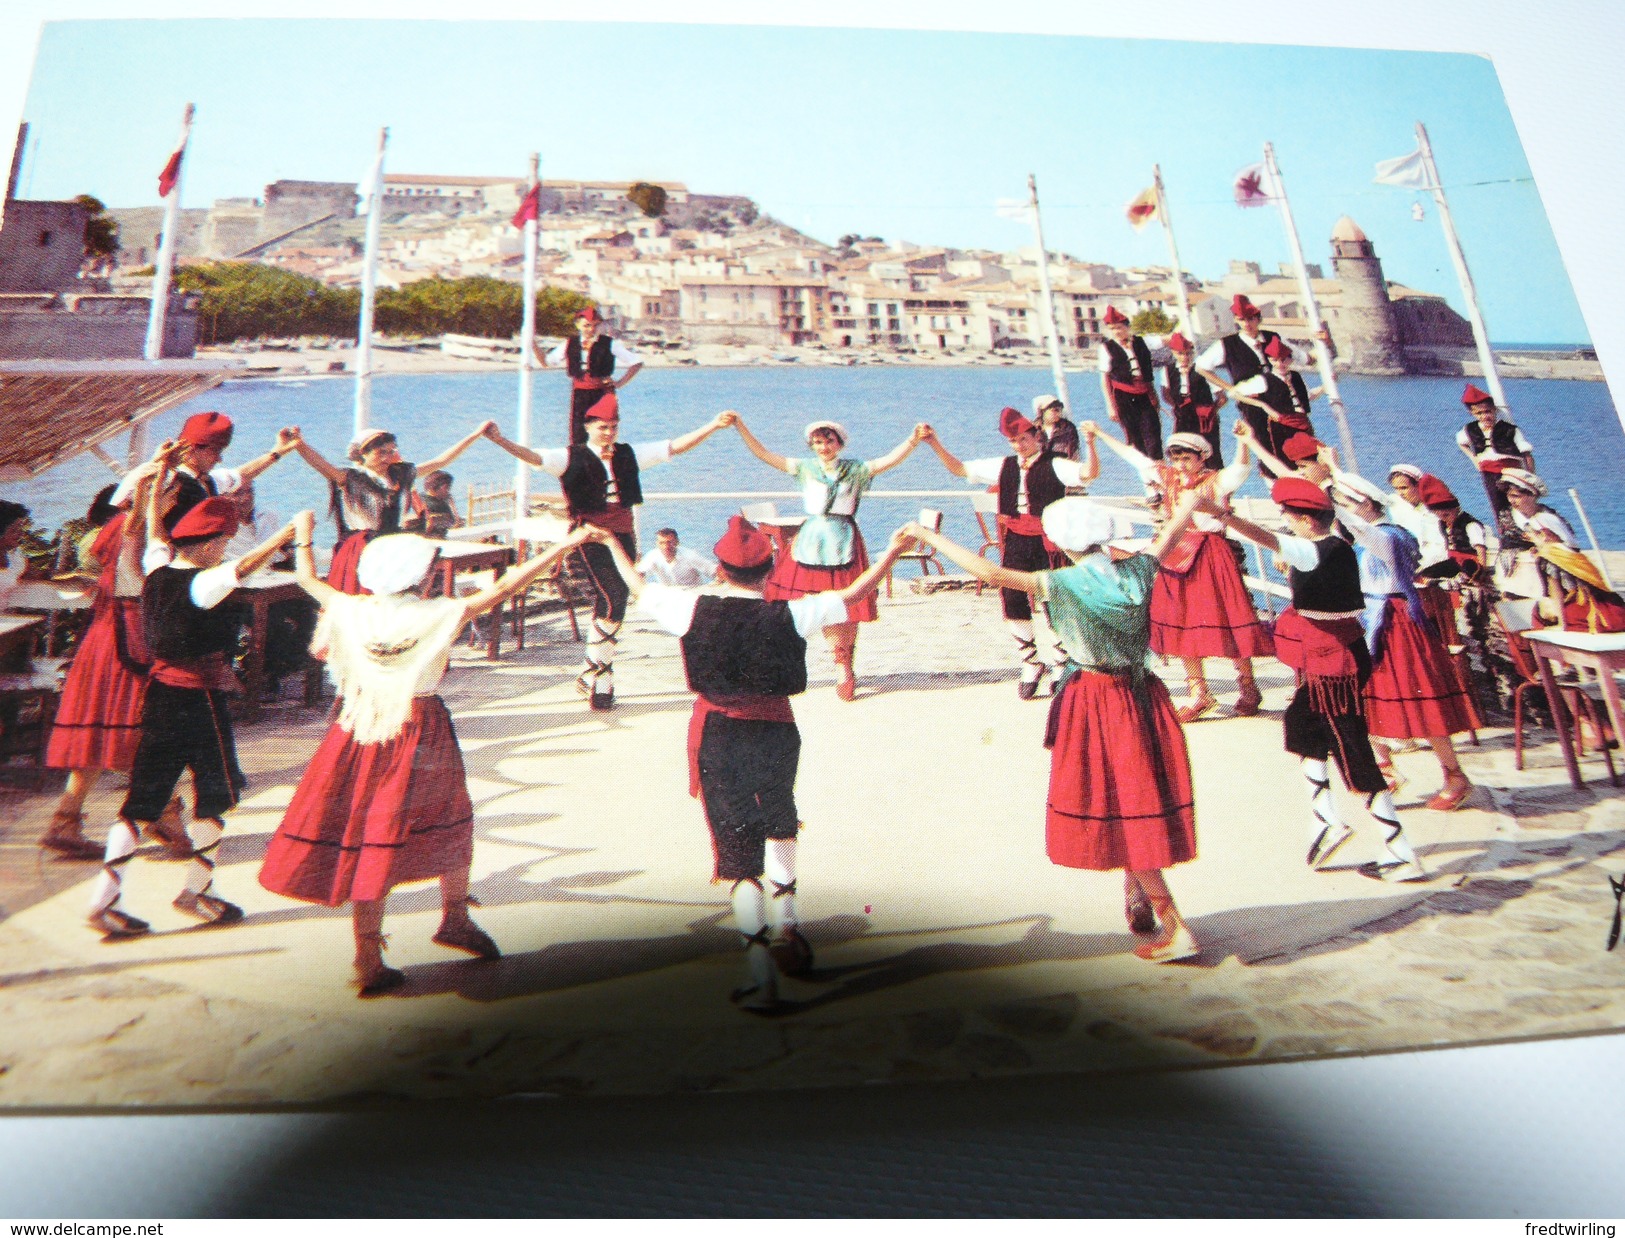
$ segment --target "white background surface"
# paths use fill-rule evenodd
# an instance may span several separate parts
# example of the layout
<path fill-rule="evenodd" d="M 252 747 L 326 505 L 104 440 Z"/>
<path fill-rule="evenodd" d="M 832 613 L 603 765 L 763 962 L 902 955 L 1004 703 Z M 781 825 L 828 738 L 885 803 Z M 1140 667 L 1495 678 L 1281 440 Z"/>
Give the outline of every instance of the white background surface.
<path fill-rule="evenodd" d="M 1616 1114 L 1625 1089 L 1625 1037 L 1611 1037 L 1215 1071 L 1145 1080 L 1020 1080 L 944 1089 L 466 1109 L 341 1118 L 323 1114 L 0 1119 L 0 1217 L 134 1217 L 235 1213 L 841 1212 L 1369 1213 L 1593 1218 L 1625 1214 Z M 1354 7 L 1161 0 L 1153 6 L 848 2 L 779 6 L 774 21 L 799 24 L 908 26 L 1471 51 L 1492 54 L 1617 404 L 1625 371 L 1625 246 L 1620 245 L 1625 61 L 1621 6 L 1606 0 L 1365 1 Z M 625 0 L 609 11 L 507 0 L 459 10 L 419 1 L 247 0 L 231 16 L 336 16 L 761 20 L 759 3 L 660 4 Z M 9 0 L 0 11 L 0 130 L 9 136 L 20 114 L 39 21 L 48 17 L 224 16 L 210 4 Z M 1200 83 L 1182 107 L 1228 107 L 1238 83 Z M 613 40 L 606 41 L 603 115 L 615 122 Z"/>

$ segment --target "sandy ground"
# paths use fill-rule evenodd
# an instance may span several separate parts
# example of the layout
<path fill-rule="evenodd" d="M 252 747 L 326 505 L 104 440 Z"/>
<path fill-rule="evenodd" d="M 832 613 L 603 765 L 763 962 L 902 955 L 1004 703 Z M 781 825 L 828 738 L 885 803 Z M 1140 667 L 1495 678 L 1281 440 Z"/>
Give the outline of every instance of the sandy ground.
<path fill-rule="evenodd" d="M 579 651 L 558 612 L 533 620 L 530 647 L 494 663 L 461 651 L 443 687 L 465 747 L 476 808 L 475 913 L 507 955 L 487 964 L 431 944 L 439 906 L 433 885 L 403 887 L 391 898 L 389 959 L 410 977 L 399 994 L 360 1002 L 349 987 L 351 942 L 346 912 L 292 903 L 258 887 L 257 864 L 324 723 L 289 697 L 239 736 L 252 790 L 230 820 L 217 886 L 250 914 L 236 927 L 201 929 L 168 908 L 184 869 L 145 850 L 131 868 L 127 906 L 158 930 L 148 938 L 105 945 L 82 921 L 93 866 L 44 860 L 33 845 L 53 799 L 14 790 L 0 797 L 0 1103 L 24 1106 L 260 1105 L 400 1094 L 594 1093 L 824 1085 L 1037 1071 L 1199 1065 L 1606 1030 L 1625 1022 L 1624 953 L 1603 950 L 1614 903 L 1605 874 L 1625 867 L 1625 803 L 1593 756 L 1582 791 L 1570 788 L 1551 735 L 1537 732 L 1524 772 L 1514 771 L 1509 734 L 1489 729 L 1463 759 L 1479 789 L 1467 808 L 1447 816 L 1420 807 L 1440 780 L 1430 755 L 1402 755 L 1404 821 L 1434 877 L 1424 885 L 1383 886 L 1352 871 L 1376 849 L 1368 820 L 1349 796 L 1341 802 L 1360 832 L 1336 872 L 1305 869 L 1305 792 L 1278 733 L 1289 677 L 1276 663 L 1262 663 L 1263 717 L 1212 716 L 1186 729 L 1196 774 L 1200 856 L 1169 879 L 1205 950 L 1195 961 L 1161 968 L 1136 959 L 1122 918 L 1120 877 L 1054 868 L 1043 855 L 1044 702 L 1019 702 L 995 597 L 963 589 L 920 595 L 900 582 L 859 644 L 860 699 L 838 702 L 827 652 L 813 644 L 813 688 L 796 704 L 803 735 L 800 910 L 819 957 L 815 975 L 786 985 L 787 1013 L 764 1021 L 729 1005 L 741 964 L 698 806 L 686 796 L 684 741 L 689 705 L 674 641 L 635 621 L 622 641 L 615 713 L 587 712 L 570 686 Z M 122 794 L 109 783 L 90 802 L 97 828 L 110 821 Z M 1231 699 L 1227 668 L 1212 667 L 1222 702 Z"/>

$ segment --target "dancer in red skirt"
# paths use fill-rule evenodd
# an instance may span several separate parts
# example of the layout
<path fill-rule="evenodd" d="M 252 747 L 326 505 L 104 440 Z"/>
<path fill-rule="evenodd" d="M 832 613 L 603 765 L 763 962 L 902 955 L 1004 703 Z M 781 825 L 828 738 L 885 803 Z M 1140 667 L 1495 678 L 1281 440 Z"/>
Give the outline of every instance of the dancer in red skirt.
<path fill-rule="evenodd" d="M 444 914 L 434 941 L 487 960 L 501 957 L 497 945 L 469 918 L 467 902 L 473 815 L 462 757 L 448 711 L 435 690 L 446 668 L 451 645 L 469 620 L 498 606 L 588 538 L 582 529 L 504 576 L 497 584 L 468 598 L 421 598 L 437 553 L 435 543 L 409 533 L 373 539 L 360 558 L 356 576 L 368 596 L 351 596 L 317 579 L 311 548 L 315 513 L 305 510 L 294 519 L 298 583 L 323 607 L 313 647 L 326 661 L 340 698 L 340 712 L 308 766 L 266 853 L 259 880 L 266 890 L 329 907 L 351 902 L 359 993 L 365 998 L 398 988 L 406 976 L 384 964 L 382 923 L 387 895 L 397 884 L 439 878 Z"/>
<path fill-rule="evenodd" d="M 764 587 L 765 599 L 788 601 L 800 597 L 844 589 L 870 566 L 865 545 L 854 515 L 874 477 L 902 463 L 925 436 L 923 424 L 887 454 L 869 462 L 840 457 L 849 437 L 841 424 L 826 420 L 811 422 L 804 430 L 804 439 L 814 454 L 813 458 L 789 459 L 764 447 L 735 412 L 733 423 L 749 450 L 764 463 L 795 478 L 802 490 L 806 517 L 786 554 L 781 555 Z M 823 629 L 839 674 L 835 691 L 840 700 L 852 701 L 856 694 L 854 659 L 859 622 L 874 622 L 878 616 L 873 592 L 848 606 L 848 621 Z"/>
<path fill-rule="evenodd" d="M 964 570 L 992 585 L 1029 591 L 1041 601 L 1071 657 L 1051 708 L 1045 742 L 1052 752 L 1046 828 L 1047 854 L 1056 865 L 1101 871 L 1124 869 L 1126 885 L 1147 900 L 1156 920 L 1144 926 L 1151 938 L 1135 948 L 1139 957 L 1164 964 L 1193 956 L 1201 949 L 1177 909 L 1161 870 L 1195 858 L 1194 806 L 1188 754 L 1183 732 L 1164 684 L 1148 670 L 1151 596 L 1161 561 L 1183 533 L 1203 496 L 1187 493 L 1147 551 L 1116 562 L 1106 552 L 1107 542 L 1132 533 L 1127 524 L 1086 498 L 1068 497 L 1048 505 L 1043 516 L 1044 535 L 1072 559 L 1072 567 L 1028 573 L 995 565 L 933 531 L 912 524 L 903 531 L 934 548 Z"/>
<path fill-rule="evenodd" d="M 1401 785 L 1387 740 L 1425 739 L 1436 755 L 1445 778 L 1443 787 L 1426 805 L 1434 811 L 1454 811 L 1468 799 L 1473 787 L 1463 772 L 1451 736 L 1483 725 L 1414 584 L 1420 556 L 1417 538 L 1388 519 L 1383 488 L 1356 475 L 1338 471 L 1333 496 L 1343 509 L 1342 522 L 1355 539 L 1362 591 L 1366 599 L 1365 638 L 1373 659 L 1372 673 L 1364 686 L 1365 714 L 1378 764 L 1393 793 Z"/>
<path fill-rule="evenodd" d="M 346 594 L 362 593 L 356 574 L 357 563 L 368 542 L 376 536 L 399 532 L 417 475 L 443 469 L 496 426 L 488 420 L 438 456 L 417 465 L 402 459 L 395 434 L 379 429 L 367 431 L 351 443 L 347 453 L 349 464 L 342 468 L 333 465 L 303 439 L 298 427 L 289 427 L 281 433 L 302 458 L 330 484 L 332 491 L 331 510 L 338 527 L 338 538 L 326 583 Z"/>
<path fill-rule="evenodd" d="M 1151 608 L 1151 649 L 1160 655 L 1180 657 L 1184 665 L 1190 700 L 1177 711 L 1182 723 L 1193 722 L 1218 705 L 1207 684 L 1203 662 L 1206 657 L 1227 657 L 1235 665 L 1238 696 L 1233 712 L 1240 717 L 1257 714 L 1262 699 L 1253 673 L 1252 658 L 1272 655 L 1274 646 L 1261 623 L 1222 525 L 1214 517 L 1199 511 L 1184 534 L 1163 557 L 1153 590 Z M 1097 436 L 1139 473 L 1155 513 L 1167 515 L 1187 493 L 1197 493 L 1228 510 L 1229 498 L 1247 478 L 1251 464 L 1246 443 L 1241 443 L 1236 460 L 1218 473 L 1205 467 L 1212 448 L 1204 435 L 1179 431 L 1168 438 L 1166 463 L 1149 458 L 1088 421 L 1082 427 L 1087 438 Z"/>

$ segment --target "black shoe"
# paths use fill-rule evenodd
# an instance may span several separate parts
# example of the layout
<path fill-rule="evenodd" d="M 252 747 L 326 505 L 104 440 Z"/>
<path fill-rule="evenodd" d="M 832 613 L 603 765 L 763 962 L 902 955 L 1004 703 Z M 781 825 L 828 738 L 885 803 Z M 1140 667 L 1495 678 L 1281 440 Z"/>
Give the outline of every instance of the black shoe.
<path fill-rule="evenodd" d="M 589 699 L 591 709 L 595 711 L 608 711 L 615 708 L 614 692 L 611 690 L 607 692 L 592 692 Z"/>
<path fill-rule="evenodd" d="M 87 919 L 91 927 L 101 931 L 105 942 L 142 936 L 150 933 L 150 925 L 145 921 L 110 907 L 92 915 Z"/>
<path fill-rule="evenodd" d="M 469 919 L 454 928 L 443 927 L 431 938 L 435 943 L 466 952 L 483 960 L 494 960 L 502 957 L 500 949 L 491 937 Z"/>
<path fill-rule="evenodd" d="M 207 924 L 226 925 L 241 921 L 245 916 L 240 906 L 206 893 L 193 894 L 185 891 L 171 903 L 174 908 Z"/>
<path fill-rule="evenodd" d="M 770 953 L 779 971 L 786 976 L 804 976 L 814 969 L 814 953 L 811 946 L 795 926 L 787 926 L 770 947 Z"/>
<path fill-rule="evenodd" d="M 400 988 L 407 982 L 404 972 L 383 965 L 364 982 L 358 981 L 358 997 L 365 999 L 382 995 Z"/>

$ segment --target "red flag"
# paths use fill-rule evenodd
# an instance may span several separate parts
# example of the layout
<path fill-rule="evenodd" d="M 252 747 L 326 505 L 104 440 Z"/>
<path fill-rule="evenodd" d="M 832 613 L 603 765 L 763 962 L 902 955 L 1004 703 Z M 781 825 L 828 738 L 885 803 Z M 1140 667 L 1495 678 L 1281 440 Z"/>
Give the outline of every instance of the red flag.
<path fill-rule="evenodd" d="M 1137 230 L 1158 217 L 1157 192 L 1154 186 L 1143 191 L 1127 206 L 1127 217 L 1130 224 Z"/>
<path fill-rule="evenodd" d="M 158 187 L 160 198 L 166 198 L 173 191 L 178 181 L 185 148 L 184 145 L 173 153 L 160 173 L 158 180 Z"/>
<path fill-rule="evenodd" d="M 511 222 L 514 227 L 523 229 L 528 222 L 539 219 L 539 205 L 540 183 L 529 190 L 522 200 L 516 212 L 513 216 Z"/>

